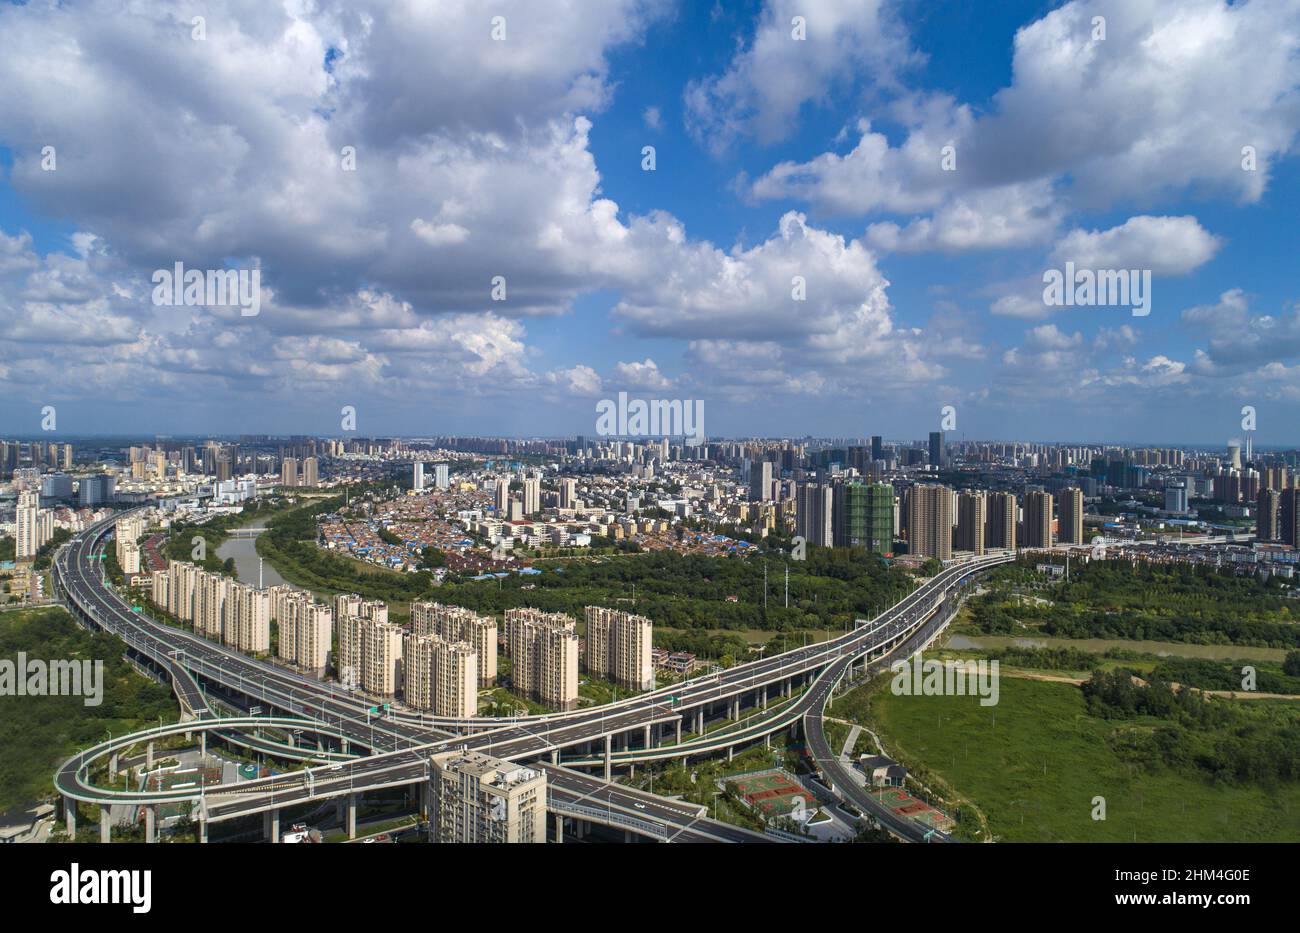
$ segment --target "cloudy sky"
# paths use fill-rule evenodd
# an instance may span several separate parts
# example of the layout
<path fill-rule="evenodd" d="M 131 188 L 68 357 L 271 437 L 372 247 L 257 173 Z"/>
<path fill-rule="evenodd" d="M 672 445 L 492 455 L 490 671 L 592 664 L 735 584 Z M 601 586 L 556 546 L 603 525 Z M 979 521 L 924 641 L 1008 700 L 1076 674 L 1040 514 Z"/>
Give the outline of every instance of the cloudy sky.
<path fill-rule="evenodd" d="M 922 437 L 951 404 L 966 438 L 1220 443 L 1239 434 L 1242 405 L 1258 409 L 1257 444 L 1300 444 L 1300 234 L 1300 3 L 1295 0 L 1007 0 L 994 4 L 917 0 L 768 0 L 719 4 L 663 0 L 237 0 L 173 3 L 144 0 L 0 1 L 0 433 L 38 434 L 43 406 L 55 405 L 60 433 L 339 432 L 341 407 L 355 406 L 358 433 L 595 434 L 595 402 L 618 395 L 704 400 L 709 435 Z M 1122 306 L 1055 307 L 1043 301 L 1045 271 L 1075 268 L 1150 270 L 1150 314 Z M 156 304 L 153 275 L 178 263 L 191 270 L 259 269 L 261 310 Z"/>

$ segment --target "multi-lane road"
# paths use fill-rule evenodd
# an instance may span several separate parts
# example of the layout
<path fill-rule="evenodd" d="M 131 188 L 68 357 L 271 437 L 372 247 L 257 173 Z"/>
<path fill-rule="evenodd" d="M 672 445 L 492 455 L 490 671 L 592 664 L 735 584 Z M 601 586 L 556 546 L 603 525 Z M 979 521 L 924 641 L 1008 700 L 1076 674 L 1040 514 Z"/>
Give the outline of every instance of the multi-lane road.
<path fill-rule="evenodd" d="M 199 683 L 321 725 L 373 750 L 367 757 L 228 787 L 211 788 L 206 796 L 207 819 L 220 820 L 334 796 L 416 783 L 426 779 L 430 754 L 463 746 L 512 760 L 559 759 L 561 749 L 603 740 L 608 762 L 612 735 L 644 733 L 647 757 L 671 757 L 672 744 L 653 749 L 655 732 L 721 702 L 737 703 L 742 695 L 787 687 L 796 679 L 818 685 L 865 657 L 883 654 L 908 639 L 952 590 L 972 573 L 1012 558 L 1004 554 L 949 567 L 881 615 L 837 639 L 797 649 L 596 708 L 512 720 L 481 719 L 432 722 L 409 712 L 379 718 L 368 713 L 371 703 L 340 688 L 252 658 L 136 613 L 107 586 L 98 556 L 114 521 L 109 519 L 75 538 L 56 556 L 55 569 L 60 595 L 87 620 L 122 637 L 132 648 L 171 674 L 183 703 L 200 716 L 210 715 Z M 564 781 L 591 796 L 607 783 L 569 770 Z M 681 828 L 680 815 L 661 805 L 662 816 Z M 793 708 L 802 715 L 816 702 L 805 696 Z M 86 800 L 79 789 L 68 796 Z M 752 736 L 736 733 L 736 743 Z M 73 759 L 74 771 L 86 765 Z"/>

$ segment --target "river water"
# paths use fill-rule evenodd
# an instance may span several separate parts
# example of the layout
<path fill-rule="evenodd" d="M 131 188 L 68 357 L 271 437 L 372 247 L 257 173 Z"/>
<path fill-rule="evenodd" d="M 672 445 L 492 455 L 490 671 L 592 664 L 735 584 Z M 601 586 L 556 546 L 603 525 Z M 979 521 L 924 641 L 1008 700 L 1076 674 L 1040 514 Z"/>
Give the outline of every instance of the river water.
<path fill-rule="evenodd" d="M 256 539 L 230 537 L 217 550 L 217 556 L 223 561 L 228 558 L 235 558 L 237 576 L 240 582 L 257 585 L 259 581 L 259 557 L 256 551 Z M 262 562 L 261 581 L 264 587 L 279 585 L 286 582 L 269 563 Z M 244 526 L 244 528 L 263 528 L 271 516 L 263 516 Z"/>

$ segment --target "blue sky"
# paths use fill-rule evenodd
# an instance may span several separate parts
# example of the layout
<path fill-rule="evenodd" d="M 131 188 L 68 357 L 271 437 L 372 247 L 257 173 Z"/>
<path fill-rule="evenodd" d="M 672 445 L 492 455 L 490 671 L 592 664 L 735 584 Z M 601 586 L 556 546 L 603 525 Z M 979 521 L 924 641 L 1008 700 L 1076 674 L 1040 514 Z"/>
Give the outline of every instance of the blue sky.
<path fill-rule="evenodd" d="M 623 391 L 637 397 L 703 399 L 710 435 L 922 437 L 954 405 L 960 437 L 1219 444 L 1239 434 L 1242 405 L 1259 410 L 1258 444 L 1295 444 L 1300 320 L 1294 283 L 1300 107 L 1300 9 L 1285 0 L 1088 0 L 983 4 L 873 0 L 772 0 L 726 4 L 618 0 L 597 6 L 575 2 L 425 3 L 142 3 L 123 14 L 109 0 L 0 6 L 0 432 L 34 434 L 44 405 L 56 406 L 61 432 L 338 432 L 342 405 L 357 408 L 359 433 L 594 434 L 595 403 Z M 1042 274 L 1069 261 L 1081 268 L 1151 270 L 1152 313 L 1136 318 L 1127 307 L 1050 307 L 1042 302 Z M 263 299 L 256 317 L 230 307 L 157 305 L 150 277 L 180 261 L 190 270 L 259 270 Z M 493 40 L 491 14 L 505 16 L 505 38 Z M 791 300 L 792 277 L 804 279 L 807 300 Z M 641 169 L 645 145 L 655 147 L 656 171 Z M 505 279 L 507 298 L 493 301 L 490 281 Z M 953 172 L 941 169 L 943 146 L 953 146 Z"/>

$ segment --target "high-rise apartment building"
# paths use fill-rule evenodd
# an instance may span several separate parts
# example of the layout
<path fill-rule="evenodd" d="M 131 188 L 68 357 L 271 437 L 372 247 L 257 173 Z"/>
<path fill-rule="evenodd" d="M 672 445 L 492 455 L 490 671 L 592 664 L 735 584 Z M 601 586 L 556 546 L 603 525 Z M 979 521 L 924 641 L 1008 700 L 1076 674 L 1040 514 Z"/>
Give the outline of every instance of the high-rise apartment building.
<path fill-rule="evenodd" d="M 549 613 L 529 608 L 506 610 L 505 630 L 511 665 L 512 686 L 518 694 L 553 709 L 570 710 L 577 707 L 579 642 L 575 629 L 575 620 L 561 613 Z"/>
<path fill-rule="evenodd" d="M 401 626 L 386 622 L 371 622 L 367 620 L 362 632 L 361 683 L 363 691 L 378 697 L 391 697 L 396 695 L 401 686 L 401 668 L 404 631 Z"/>
<path fill-rule="evenodd" d="M 40 523 L 39 490 L 25 490 L 19 494 L 16 517 L 15 556 L 18 561 L 29 561 L 34 560 L 39 549 L 45 542 L 41 541 Z"/>
<path fill-rule="evenodd" d="M 1085 544 L 1083 518 L 1084 514 L 1084 496 L 1082 488 L 1070 487 L 1061 491 L 1059 508 L 1058 539 L 1061 543 Z"/>
<path fill-rule="evenodd" d="M 958 515 L 955 538 L 955 549 L 962 551 L 968 551 L 977 556 L 983 555 L 985 551 L 988 500 L 985 491 L 962 491 L 958 498 Z"/>
<path fill-rule="evenodd" d="M 298 462 L 295 458 L 289 457 L 283 459 L 281 465 L 281 486 L 288 488 L 296 487 L 299 485 L 298 472 Z"/>
<path fill-rule="evenodd" d="M 1257 497 L 1257 540 L 1265 542 L 1275 541 L 1280 537 L 1279 518 L 1279 513 L 1281 498 L 1280 491 L 1273 489 L 1263 489 Z"/>
<path fill-rule="evenodd" d="M 446 463 L 438 463 L 433 466 L 435 486 L 440 489 L 445 489 L 449 487 L 449 465 Z"/>
<path fill-rule="evenodd" d="M 523 483 L 523 511 L 525 515 L 533 515 L 541 510 L 540 495 L 541 481 L 539 476 L 527 476 Z"/>
<path fill-rule="evenodd" d="M 477 656 L 477 671 L 480 686 L 487 687 L 495 682 L 498 666 L 497 662 L 498 634 L 496 620 L 492 617 L 480 615 L 462 607 L 445 606 L 435 602 L 413 602 L 411 606 L 411 631 L 417 635 L 434 635 L 448 642 L 466 642 L 472 646 Z"/>
<path fill-rule="evenodd" d="M 985 549 L 1015 549 L 1017 544 L 1018 508 L 1015 494 L 1006 492 L 993 492 L 988 496 L 987 511 L 987 528 L 985 538 Z"/>
<path fill-rule="evenodd" d="M 1053 543 L 1052 529 L 1054 497 L 1049 493 L 1039 490 L 1029 490 L 1025 495 L 1022 544 L 1027 548 L 1050 548 Z"/>
<path fill-rule="evenodd" d="M 1278 541 L 1294 548 L 1300 548 L 1300 488 L 1290 487 L 1280 491 Z"/>
<path fill-rule="evenodd" d="M 436 754 L 430 758 L 432 811 L 429 818 L 434 841 L 445 843 L 546 843 L 546 820 L 547 808 L 546 777 L 544 772 L 492 757 L 476 751 L 454 751 Z"/>
<path fill-rule="evenodd" d="M 750 474 L 749 501 L 760 502 L 770 500 L 772 495 L 772 465 L 771 461 L 765 459 L 751 462 Z"/>
<path fill-rule="evenodd" d="M 653 689 L 655 681 L 651 657 L 652 639 L 652 623 L 648 618 L 622 611 L 587 605 L 586 610 L 586 660 L 588 672 L 596 676 L 603 677 L 626 689 L 639 691 Z"/>
<path fill-rule="evenodd" d="M 333 615 L 328 605 L 316 602 L 308 592 L 287 586 L 278 586 L 270 588 L 271 614 L 276 623 L 278 635 L 277 654 L 283 660 L 315 677 L 324 677 L 331 648 L 333 625 Z"/>
<path fill-rule="evenodd" d="M 301 486 L 309 488 L 315 488 L 319 485 L 318 472 L 318 461 L 316 457 L 307 457 L 302 462 Z"/>
<path fill-rule="evenodd" d="M 478 679 L 477 656 L 472 645 L 465 642 L 449 642 L 435 635 L 407 633 L 404 638 L 402 664 L 403 698 L 411 708 L 429 711 L 438 716 L 465 718 L 477 716 Z"/>
<path fill-rule="evenodd" d="M 908 498 L 908 533 L 909 553 L 943 561 L 952 559 L 953 506 L 951 489 L 941 485 L 920 484 L 912 486 Z"/>
<path fill-rule="evenodd" d="M 834 508 L 834 489 L 830 484 L 804 483 L 798 487 L 796 506 L 796 533 L 804 537 L 809 545 L 829 547 L 834 544 L 833 532 Z"/>

